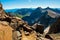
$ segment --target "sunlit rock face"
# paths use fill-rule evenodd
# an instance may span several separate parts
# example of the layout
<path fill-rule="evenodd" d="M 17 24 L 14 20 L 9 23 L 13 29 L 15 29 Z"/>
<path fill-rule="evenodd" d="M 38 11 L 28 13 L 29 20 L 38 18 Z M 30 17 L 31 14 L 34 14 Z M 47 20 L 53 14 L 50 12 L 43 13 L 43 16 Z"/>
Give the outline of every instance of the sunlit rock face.
<path fill-rule="evenodd" d="M 55 12 L 51 10 L 46 10 L 48 11 L 48 15 L 53 18 L 59 17 L 60 15 L 60 14 Z"/>

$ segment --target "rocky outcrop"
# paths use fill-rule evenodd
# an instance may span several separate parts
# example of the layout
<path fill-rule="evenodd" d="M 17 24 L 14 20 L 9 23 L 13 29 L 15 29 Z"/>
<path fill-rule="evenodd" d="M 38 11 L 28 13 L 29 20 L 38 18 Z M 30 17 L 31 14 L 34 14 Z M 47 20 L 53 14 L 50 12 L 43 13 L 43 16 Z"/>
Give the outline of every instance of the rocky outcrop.
<path fill-rule="evenodd" d="M 0 2 L 0 20 L 1 20 L 6 17 L 7 17 L 7 16 L 4 11 L 2 7 L 2 4 Z"/>
<path fill-rule="evenodd" d="M 32 26 L 32 27 L 35 31 L 40 33 L 43 34 L 44 28 L 45 27 L 41 24 L 37 24 L 37 23 Z"/>

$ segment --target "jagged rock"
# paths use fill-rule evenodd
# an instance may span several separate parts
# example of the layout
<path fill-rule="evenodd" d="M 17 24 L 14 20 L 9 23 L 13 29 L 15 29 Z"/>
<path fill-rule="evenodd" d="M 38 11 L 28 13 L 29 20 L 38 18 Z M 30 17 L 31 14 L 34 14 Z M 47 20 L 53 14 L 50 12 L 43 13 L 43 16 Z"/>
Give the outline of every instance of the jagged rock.
<path fill-rule="evenodd" d="M 32 27 L 33 29 L 40 33 L 43 33 L 44 30 L 44 26 L 40 24 L 34 24 Z"/>
<path fill-rule="evenodd" d="M 56 33 L 58 34 L 49 34 L 45 36 L 47 38 L 53 40 L 60 40 L 60 33 Z"/>
<path fill-rule="evenodd" d="M 17 17 L 13 17 L 11 20 L 10 26 L 12 26 L 12 28 L 16 29 L 14 30 L 19 30 L 20 28 L 24 28 L 24 30 L 29 31 L 31 31 L 32 30 L 28 24 L 21 19 Z"/>
<path fill-rule="evenodd" d="M 20 36 L 21 38 L 21 33 L 18 31 L 13 31 L 13 40 L 20 40 L 21 39 Z"/>
<path fill-rule="evenodd" d="M 23 27 L 25 31 L 32 32 L 33 31 L 30 27 L 29 25 L 24 25 L 24 27 Z"/>

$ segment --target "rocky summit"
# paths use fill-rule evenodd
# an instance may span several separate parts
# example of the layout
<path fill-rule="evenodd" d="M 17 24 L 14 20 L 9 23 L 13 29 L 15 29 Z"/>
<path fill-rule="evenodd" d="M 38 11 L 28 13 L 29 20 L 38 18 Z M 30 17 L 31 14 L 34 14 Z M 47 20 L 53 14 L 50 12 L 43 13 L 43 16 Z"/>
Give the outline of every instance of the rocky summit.
<path fill-rule="evenodd" d="M 45 28 L 44 25 L 41 24 L 38 24 L 38 23 L 34 23 L 34 25 L 31 26 L 29 25 L 28 25 L 28 23 L 24 21 L 20 18 L 15 16 L 10 16 L 6 14 L 6 12 L 4 11 L 4 9 L 2 8 L 2 4 L 0 4 L 0 34 L 2 34 L 2 35 L 0 35 L 0 40 L 60 40 L 60 31 L 59 30 L 60 30 L 60 18 L 57 19 L 57 21 L 54 23 Z M 3 32 L 1 32 L 1 31 L 4 31 L 4 33 L 6 33 L 6 35 L 3 35 Z M 36 11 L 40 11 L 41 8 L 40 9 L 38 8 L 39 10 Z M 50 15 L 49 13 L 48 15 Z M 5 39 L 3 37 L 5 37 Z M 33 13 L 34 13 L 34 12 Z M 39 13 L 38 13 L 39 14 Z M 3 35 L 3 36 L 2 35 Z"/>

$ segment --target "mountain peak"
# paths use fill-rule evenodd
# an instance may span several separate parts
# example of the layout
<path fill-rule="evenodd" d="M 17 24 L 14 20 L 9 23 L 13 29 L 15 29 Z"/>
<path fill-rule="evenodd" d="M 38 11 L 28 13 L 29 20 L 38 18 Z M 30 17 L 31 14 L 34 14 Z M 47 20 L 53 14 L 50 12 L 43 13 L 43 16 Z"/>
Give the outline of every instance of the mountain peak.
<path fill-rule="evenodd" d="M 48 7 L 46 8 L 44 9 L 46 10 L 52 10 L 52 8 Z"/>
<path fill-rule="evenodd" d="M 36 11 L 41 12 L 42 10 L 42 8 L 40 7 L 37 8 L 33 11 L 35 11 L 38 12 Z"/>
<path fill-rule="evenodd" d="M 39 7 L 37 8 L 41 9 L 43 8 Z"/>
<path fill-rule="evenodd" d="M 39 7 L 36 9 L 43 10 L 41 9 L 43 8 Z"/>
<path fill-rule="evenodd" d="M 46 7 L 49 8 L 51 7 Z"/>

